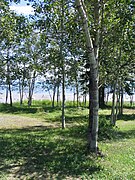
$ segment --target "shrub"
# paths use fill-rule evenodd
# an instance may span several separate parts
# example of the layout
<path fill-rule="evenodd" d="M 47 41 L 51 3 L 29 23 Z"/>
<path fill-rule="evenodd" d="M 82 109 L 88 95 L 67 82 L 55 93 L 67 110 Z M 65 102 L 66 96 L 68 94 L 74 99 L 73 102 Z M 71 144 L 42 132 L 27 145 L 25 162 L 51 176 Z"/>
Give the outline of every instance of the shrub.
<path fill-rule="evenodd" d="M 116 135 L 117 129 L 117 127 L 112 125 L 110 122 L 110 120 L 105 117 L 107 116 L 102 116 L 104 117 L 100 117 L 99 120 L 99 133 L 98 131 L 99 140 L 113 139 Z"/>

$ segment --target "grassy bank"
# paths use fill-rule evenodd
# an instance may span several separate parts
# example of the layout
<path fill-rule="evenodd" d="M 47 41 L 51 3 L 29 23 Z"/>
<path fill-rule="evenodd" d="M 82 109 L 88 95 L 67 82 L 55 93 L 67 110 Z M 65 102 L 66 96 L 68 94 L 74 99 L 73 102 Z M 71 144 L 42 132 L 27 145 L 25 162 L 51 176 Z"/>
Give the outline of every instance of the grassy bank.
<path fill-rule="evenodd" d="M 102 151 L 104 155 L 103 157 L 97 157 L 87 152 L 87 130 L 88 108 L 79 108 L 68 106 L 66 108 L 66 120 L 67 128 L 64 130 L 61 129 L 61 111 L 59 107 L 55 108 L 51 108 L 47 103 L 36 102 L 31 108 L 25 106 L 21 107 L 16 103 L 12 108 L 4 105 L 0 105 L 0 179 L 4 180 L 37 179 L 87 179 L 104 179 L 109 180 L 121 179 L 130 180 L 135 179 L 135 155 L 134 151 L 135 147 L 135 118 L 134 109 L 124 109 L 124 114 L 117 122 L 117 128 L 108 130 L 106 127 L 100 127 L 99 135 L 99 147 Z M 105 121 L 109 121 L 110 109 L 99 110 L 100 126 Z"/>

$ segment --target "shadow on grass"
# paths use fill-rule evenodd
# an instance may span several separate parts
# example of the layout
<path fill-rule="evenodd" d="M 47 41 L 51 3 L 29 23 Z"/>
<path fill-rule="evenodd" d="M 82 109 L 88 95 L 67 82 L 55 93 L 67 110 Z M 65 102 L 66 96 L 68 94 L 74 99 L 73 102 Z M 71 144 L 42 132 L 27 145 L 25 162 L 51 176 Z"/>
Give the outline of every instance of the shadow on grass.
<path fill-rule="evenodd" d="M 135 104 L 132 106 L 128 105 L 124 105 L 125 110 L 126 109 L 130 109 L 133 110 L 135 109 Z"/>
<path fill-rule="evenodd" d="M 37 112 L 37 108 L 33 108 L 35 107 L 32 108 L 33 107 L 30 108 L 29 108 L 25 106 L 26 107 L 21 106 L 23 107 L 19 106 L 21 107 L 13 106 L 11 107 L 10 105 L 6 104 L 0 104 L 0 112 L 7 113 L 14 113 L 15 114 L 24 113 L 28 114 L 26 113 L 36 113 Z"/>
<path fill-rule="evenodd" d="M 88 116 L 84 115 L 73 116 L 73 117 L 66 115 L 65 118 L 67 123 L 72 123 L 76 122 L 79 123 L 83 123 L 88 122 Z"/>
<path fill-rule="evenodd" d="M 88 156 L 86 152 L 86 141 L 84 138 L 84 133 L 79 132 L 85 128 L 73 128 L 65 130 L 57 129 L 47 129 L 44 127 L 37 127 L 33 128 L 16 130 L 0 130 L 0 161 L 1 159 L 0 171 L 9 174 L 12 172 L 16 178 L 26 178 L 26 176 L 32 179 L 47 179 L 45 178 L 51 179 L 54 177 L 60 179 L 62 179 L 68 176 L 74 178 L 72 177 L 77 177 L 82 176 L 85 174 L 90 175 L 101 170 L 100 166 L 97 165 L 93 157 Z"/>
<path fill-rule="evenodd" d="M 122 131 L 118 131 L 115 138 L 117 140 L 122 139 L 126 139 L 135 138 L 135 129 L 133 130 L 129 130 L 124 132 Z"/>
<path fill-rule="evenodd" d="M 135 119 L 135 114 L 122 114 L 124 115 L 119 115 L 117 116 L 117 120 L 130 121 L 134 121 Z M 99 116 L 99 120 L 101 117 L 101 119 L 105 119 L 109 121 L 111 119 L 111 115 L 104 115 L 100 114 Z"/>
<path fill-rule="evenodd" d="M 118 116 L 118 120 L 131 121 L 135 120 L 135 114 L 124 114 L 120 116 Z"/>
<path fill-rule="evenodd" d="M 13 113 L 15 114 L 24 113 L 26 114 L 33 113 L 33 114 L 41 111 L 42 113 L 42 111 L 47 112 L 51 112 L 49 113 L 53 112 L 52 113 L 56 111 L 62 109 L 59 107 L 55 107 L 55 108 L 47 106 L 49 107 L 40 106 L 38 107 L 39 106 L 34 106 L 34 105 L 30 107 L 24 106 L 12 106 L 12 107 L 8 104 L 0 104 L 0 112 L 7 113 Z"/>
<path fill-rule="evenodd" d="M 11 113 L 37 113 L 35 112 L 42 111 L 52 113 L 58 111 L 62 110 L 61 109 L 61 107 L 57 107 L 45 106 L 44 104 L 42 105 L 33 105 L 30 107 L 29 107 L 25 105 L 20 106 L 18 105 L 13 105 L 12 107 L 8 104 L 1 103 L 0 106 L 0 112 Z M 76 107 L 74 107 L 66 106 L 65 108 L 67 111 L 67 113 L 71 113 L 76 112 L 80 109 Z M 81 108 L 81 110 L 85 109 L 86 108 Z"/>
<path fill-rule="evenodd" d="M 14 177 L 20 179 L 63 179 L 69 177 L 72 179 L 77 177 L 82 178 L 86 175 L 91 178 L 93 173 L 97 173 L 102 169 L 94 158 L 87 153 L 87 144 L 86 140 L 87 134 L 87 128 L 86 124 L 82 126 L 75 126 L 62 130 L 58 128 L 52 129 L 42 126 L 32 127 L 21 129 L 11 129 L 7 130 L 3 129 L 0 130 L 0 172 L 4 174 L 5 173 L 9 175 L 14 174 Z M 119 140 L 125 138 L 131 138 L 135 136 L 135 130 L 131 130 L 123 132 L 118 130 L 116 131 L 114 130 L 115 135 L 112 140 Z M 104 132 L 104 129 L 99 129 L 99 138 L 101 137 L 100 132 Z M 105 132 L 102 136 L 106 136 Z M 73 121 L 70 118 L 69 121 Z"/>
<path fill-rule="evenodd" d="M 87 135 L 87 125 L 81 126 L 75 126 L 68 128 L 64 130 L 57 128 L 52 129 L 47 127 L 42 126 L 32 127 L 21 129 L 1 129 L 0 132 L 0 172 L 9 174 L 13 173 L 16 178 L 20 178 L 26 179 L 26 175 L 30 179 L 53 179 L 54 177 L 57 179 L 63 179 L 67 177 L 67 176 L 73 178 L 82 177 L 86 174 L 91 177 L 94 172 L 98 173 L 102 168 L 98 164 L 94 158 L 87 153 L 87 143 L 86 139 Z M 131 130 L 123 132 L 118 130 L 114 131 L 115 135 L 112 140 L 119 140 L 125 138 L 133 138 L 135 135 L 135 130 Z M 100 131 L 104 131 L 101 128 L 99 132 L 99 137 L 101 136 Z M 102 136 L 106 136 L 104 133 Z"/>

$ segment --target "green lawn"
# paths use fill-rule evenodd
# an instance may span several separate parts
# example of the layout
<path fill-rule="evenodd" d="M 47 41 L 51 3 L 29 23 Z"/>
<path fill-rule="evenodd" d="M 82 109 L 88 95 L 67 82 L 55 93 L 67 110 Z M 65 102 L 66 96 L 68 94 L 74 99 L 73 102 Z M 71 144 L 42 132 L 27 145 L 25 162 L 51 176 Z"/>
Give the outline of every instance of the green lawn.
<path fill-rule="evenodd" d="M 53 109 L 45 104 L 38 106 L 38 104 L 33 105 L 30 109 L 25 106 L 20 108 L 17 104 L 12 108 L 8 107 L 4 105 L 0 105 L 0 175 L 0 179 L 5 180 L 36 179 L 34 180 L 57 179 L 92 179 L 99 180 L 104 179 L 109 180 L 134 180 L 135 178 L 135 114 L 134 109 L 129 109 L 128 114 L 124 114 L 117 122 L 117 127 L 113 131 L 111 128 L 111 134 L 109 135 L 109 131 L 105 132 L 104 129 L 100 128 L 99 137 L 99 147 L 102 151 L 105 157 L 97 157 L 92 154 L 89 154 L 87 150 L 87 129 L 88 109 L 84 108 L 66 107 L 66 120 L 67 128 L 62 131 L 60 122 L 61 116 L 60 108 Z M 100 120 L 109 119 L 110 109 L 99 110 Z M 126 108 L 124 112 L 128 112 Z"/>

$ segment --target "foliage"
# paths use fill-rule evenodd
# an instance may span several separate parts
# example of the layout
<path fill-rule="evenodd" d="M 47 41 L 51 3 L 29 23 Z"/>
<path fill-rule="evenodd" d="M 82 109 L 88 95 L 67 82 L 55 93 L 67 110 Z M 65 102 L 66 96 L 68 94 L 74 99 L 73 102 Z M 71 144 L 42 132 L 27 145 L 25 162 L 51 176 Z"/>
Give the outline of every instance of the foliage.
<path fill-rule="evenodd" d="M 109 140 L 115 138 L 116 134 L 118 130 L 118 127 L 117 126 L 113 126 L 110 122 L 109 118 L 106 118 L 106 116 L 102 116 L 104 115 L 100 116 L 99 121 L 99 140 L 107 140 L 108 139 Z"/>

